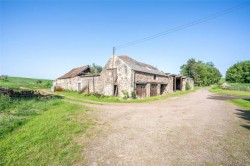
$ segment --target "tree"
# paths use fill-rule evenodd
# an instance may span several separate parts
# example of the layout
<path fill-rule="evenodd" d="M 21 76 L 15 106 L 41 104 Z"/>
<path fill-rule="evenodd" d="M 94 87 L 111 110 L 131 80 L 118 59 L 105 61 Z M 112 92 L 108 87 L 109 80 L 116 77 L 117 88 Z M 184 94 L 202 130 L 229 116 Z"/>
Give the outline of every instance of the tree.
<path fill-rule="evenodd" d="M 192 58 L 187 61 L 187 64 L 182 65 L 181 68 L 181 74 L 185 76 L 190 77 L 194 79 L 194 83 L 199 86 L 207 86 L 215 83 L 219 81 L 221 77 L 221 74 L 218 69 L 214 66 L 213 62 L 210 62 L 204 63 L 201 61 L 196 61 L 196 60 Z"/>
<path fill-rule="evenodd" d="M 244 62 L 239 62 L 230 67 L 226 72 L 226 81 L 234 83 L 250 83 L 250 61 L 242 61 Z"/>
<path fill-rule="evenodd" d="M 98 65 L 94 65 L 96 64 L 94 62 L 91 66 L 90 64 L 90 74 L 97 74 L 101 73 L 102 69 L 102 67 Z"/>

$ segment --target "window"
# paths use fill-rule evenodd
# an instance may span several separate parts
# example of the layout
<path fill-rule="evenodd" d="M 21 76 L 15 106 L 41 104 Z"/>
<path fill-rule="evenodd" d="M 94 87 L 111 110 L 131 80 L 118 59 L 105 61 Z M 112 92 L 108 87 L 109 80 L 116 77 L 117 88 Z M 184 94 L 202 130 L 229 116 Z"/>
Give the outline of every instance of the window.
<path fill-rule="evenodd" d="M 154 75 L 154 80 L 156 80 L 156 75 Z"/>

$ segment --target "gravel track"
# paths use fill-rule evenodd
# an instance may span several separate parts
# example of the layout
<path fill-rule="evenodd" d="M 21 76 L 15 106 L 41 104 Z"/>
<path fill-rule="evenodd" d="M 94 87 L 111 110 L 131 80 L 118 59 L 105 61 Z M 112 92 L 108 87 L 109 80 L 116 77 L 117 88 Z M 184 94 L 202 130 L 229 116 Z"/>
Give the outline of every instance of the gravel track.
<path fill-rule="evenodd" d="M 242 112 L 236 106 L 224 100 L 227 99 L 223 96 L 212 94 L 206 89 L 202 89 L 184 96 L 171 98 L 147 103 L 143 103 L 104 105 L 90 105 L 94 110 L 91 114 L 97 121 L 96 131 L 91 138 L 87 142 L 83 152 L 83 160 L 76 165 L 165 165 L 250 165 L 250 130 L 242 126 L 248 122 L 240 117 Z"/>

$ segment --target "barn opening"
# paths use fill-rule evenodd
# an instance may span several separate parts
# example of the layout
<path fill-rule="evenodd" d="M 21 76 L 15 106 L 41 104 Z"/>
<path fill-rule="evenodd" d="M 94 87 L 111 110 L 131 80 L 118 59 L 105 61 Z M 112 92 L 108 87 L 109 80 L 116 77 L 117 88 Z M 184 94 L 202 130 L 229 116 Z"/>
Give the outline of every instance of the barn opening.
<path fill-rule="evenodd" d="M 157 84 L 151 84 L 150 89 L 150 96 L 157 96 Z"/>
<path fill-rule="evenodd" d="M 118 96 L 118 89 L 117 85 L 114 85 L 114 89 L 113 96 Z"/>
<path fill-rule="evenodd" d="M 160 95 L 161 95 L 165 92 L 167 85 L 168 84 L 161 84 L 160 91 Z"/>
<path fill-rule="evenodd" d="M 146 97 L 146 84 L 136 84 L 136 94 L 138 98 L 141 98 Z"/>
<path fill-rule="evenodd" d="M 181 77 L 176 77 L 176 90 L 181 90 Z"/>

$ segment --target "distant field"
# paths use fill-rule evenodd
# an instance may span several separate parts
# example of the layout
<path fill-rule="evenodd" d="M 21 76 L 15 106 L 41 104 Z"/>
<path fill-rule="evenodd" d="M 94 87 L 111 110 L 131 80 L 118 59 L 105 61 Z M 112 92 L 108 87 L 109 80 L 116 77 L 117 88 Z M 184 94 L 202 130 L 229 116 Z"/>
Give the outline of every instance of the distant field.
<path fill-rule="evenodd" d="M 214 93 L 227 95 L 236 96 L 242 96 L 242 97 L 246 96 L 250 96 L 250 91 L 244 91 L 230 90 L 225 90 L 218 88 L 211 88 L 209 91 Z"/>
<path fill-rule="evenodd" d="M 246 91 L 250 91 L 250 83 L 229 83 L 230 87 L 229 90 L 235 90 Z"/>
<path fill-rule="evenodd" d="M 52 84 L 52 80 L 42 79 L 27 78 L 15 77 L 8 77 L 8 79 L 6 80 L 0 80 L 0 86 L 10 88 L 21 88 L 38 89 L 50 88 Z"/>
<path fill-rule="evenodd" d="M 241 99 L 234 99 L 228 100 L 231 102 L 237 105 L 242 108 L 250 110 L 250 101 L 249 99 L 245 99 L 247 96 L 247 98 L 249 97 L 250 99 L 250 84 L 248 83 L 227 83 L 231 86 L 227 89 L 222 89 L 221 86 L 225 81 L 225 79 L 223 78 L 219 81 L 218 85 L 213 86 L 209 91 L 213 93 L 222 94 L 222 95 L 239 96 L 243 98 Z"/>

